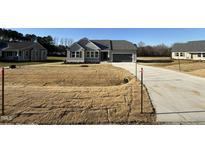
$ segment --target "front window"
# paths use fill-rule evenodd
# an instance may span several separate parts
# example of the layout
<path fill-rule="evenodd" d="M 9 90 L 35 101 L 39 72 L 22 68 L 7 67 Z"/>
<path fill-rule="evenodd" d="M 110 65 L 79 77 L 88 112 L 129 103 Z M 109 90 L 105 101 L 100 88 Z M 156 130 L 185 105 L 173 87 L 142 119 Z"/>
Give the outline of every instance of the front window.
<path fill-rule="evenodd" d="M 25 51 L 26 56 L 28 56 L 28 51 Z"/>
<path fill-rule="evenodd" d="M 179 53 L 177 52 L 176 51 L 175 56 L 179 56 Z"/>
<path fill-rule="evenodd" d="M 76 58 L 79 58 L 80 57 L 80 53 L 78 52 L 76 52 Z"/>
<path fill-rule="evenodd" d="M 198 53 L 198 57 L 201 57 L 201 53 Z"/>
<path fill-rule="evenodd" d="M 71 57 L 74 58 L 75 58 L 75 52 L 71 52 Z"/>
<path fill-rule="evenodd" d="M 17 52 L 14 52 L 14 56 L 17 56 Z"/>
<path fill-rule="evenodd" d="M 94 56 L 94 52 L 91 52 L 91 58 L 95 57 Z"/>
<path fill-rule="evenodd" d="M 99 57 L 99 53 L 97 52 L 95 52 L 95 57 L 98 58 Z"/>
<path fill-rule="evenodd" d="M 82 52 L 76 52 L 76 58 L 82 58 Z"/>
<path fill-rule="evenodd" d="M 205 57 L 205 53 L 203 53 L 203 57 Z"/>
<path fill-rule="evenodd" d="M 7 52 L 7 56 L 12 56 L 12 52 Z"/>
<path fill-rule="evenodd" d="M 90 56 L 90 52 L 87 51 L 86 53 L 86 57 L 89 58 Z"/>
<path fill-rule="evenodd" d="M 19 56 L 22 56 L 22 51 L 19 51 Z"/>
<path fill-rule="evenodd" d="M 180 52 L 180 55 L 181 57 L 185 55 L 184 54 L 183 52 Z"/>

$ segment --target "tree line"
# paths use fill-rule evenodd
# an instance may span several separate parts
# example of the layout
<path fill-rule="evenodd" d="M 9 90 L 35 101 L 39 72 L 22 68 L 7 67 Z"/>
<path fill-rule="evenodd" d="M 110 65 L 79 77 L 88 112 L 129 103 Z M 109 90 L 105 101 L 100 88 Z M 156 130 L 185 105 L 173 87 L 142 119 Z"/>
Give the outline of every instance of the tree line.
<path fill-rule="evenodd" d="M 144 42 L 140 42 L 136 45 L 137 47 L 137 56 L 140 57 L 170 57 L 171 55 L 171 48 L 163 44 L 160 44 L 155 46 L 145 45 L 145 43 Z"/>
<path fill-rule="evenodd" d="M 37 36 L 34 34 L 29 34 L 23 35 L 23 34 L 16 31 L 15 30 L 5 29 L 0 28 L 0 40 L 6 42 L 37 42 L 39 43 L 48 50 L 48 56 L 66 56 L 66 49 L 73 43 L 73 39 L 65 38 L 60 38 L 54 37 L 54 38 L 50 36 L 51 35 L 40 37 L 42 36 Z"/>

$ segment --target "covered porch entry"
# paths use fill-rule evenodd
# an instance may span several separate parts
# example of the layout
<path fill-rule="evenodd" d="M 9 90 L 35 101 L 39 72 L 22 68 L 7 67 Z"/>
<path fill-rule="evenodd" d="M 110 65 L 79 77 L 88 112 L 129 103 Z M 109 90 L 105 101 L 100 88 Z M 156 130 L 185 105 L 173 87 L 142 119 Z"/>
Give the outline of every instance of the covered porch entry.
<path fill-rule="evenodd" d="M 100 60 L 103 61 L 108 61 L 109 59 L 109 51 L 101 51 L 100 56 Z"/>

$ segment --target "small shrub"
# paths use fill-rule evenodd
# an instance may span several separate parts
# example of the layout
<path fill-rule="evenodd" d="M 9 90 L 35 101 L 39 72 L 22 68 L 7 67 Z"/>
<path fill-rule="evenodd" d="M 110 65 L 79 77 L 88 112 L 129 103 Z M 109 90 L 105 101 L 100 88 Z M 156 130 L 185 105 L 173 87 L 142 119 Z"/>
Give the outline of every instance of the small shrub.
<path fill-rule="evenodd" d="M 80 65 L 80 67 L 90 67 L 87 65 Z"/>
<path fill-rule="evenodd" d="M 124 78 L 124 80 L 123 80 L 125 84 L 129 82 L 129 79 L 128 78 Z"/>
<path fill-rule="evenodd" d="M 16 65 L 10 65 L 9 68 L 14 69 L 16 68 Z"/>

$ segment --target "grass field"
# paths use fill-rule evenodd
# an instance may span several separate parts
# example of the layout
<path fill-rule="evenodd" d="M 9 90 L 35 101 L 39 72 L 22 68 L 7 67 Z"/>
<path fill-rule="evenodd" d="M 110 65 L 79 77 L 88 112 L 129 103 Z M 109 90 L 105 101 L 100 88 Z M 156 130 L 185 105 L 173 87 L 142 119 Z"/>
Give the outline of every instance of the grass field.
<path fill-rule="evenodd" d="M 175 60 L 173 62 L 169 63 L 154 63 L 146 64 L 152 66 L 160 67 L 173 70 L 178 71 L 182 70 L 180 71 L 186 73 L 193 75 L 203 77 L 205 77 L 205 62 L 203 61 L 184 60 L 179 60 L 181 61 Z M 179 68 L 179 64 L 180 62 L 180 66 Z"/>
<path fill-rule="evenodd" d="M 40 62 L 2 62 L 1 60 L 0 65 L 0 67 L 6 67 L 12 65 L 16 65 L 18 67 L 19 66 L 30 65 L 34 65 L 48 63 L 59 62 L 63 62 L 65 58 L 66 57 L 55 57 L 49 56 L 51 57 L 48 57 L 46 61 Z"/>
<path fill-rule="evenodd" d="M 54 65 L 48 65 L 31 65 L 23 66 L 17 69 L 6 69 L 5 74 L 5 113 L 8 118 L 1 118 L 0 123 L 15 124 L 126 124 L 133 123 L 131 124 L 145 123 L 152 124 L 155 120 L 154 112 L 146 91 L 144 94 L 144 108 L 145 114 L 140 114 L 140 86 L 138 81 L 128 72 L 122 69 L 113 67 L 114 66 L 108 64 L 88 65 L 90 67 L 81 67 L 81 65 L 63 65 L 59 62 Z M 129 83 L 125 83 L 125 78 L 129 80 Z"/>
<path fill-rule="evenodd" d="M 137 57 L 138 60 L 141 60 L 139 59 L 144 60 L 170 60 L 172 58 L 168 57 Z"/>

